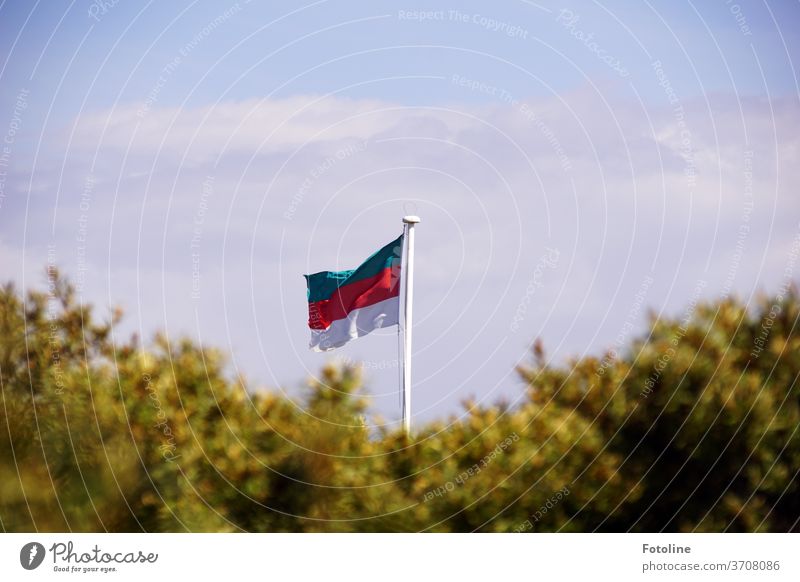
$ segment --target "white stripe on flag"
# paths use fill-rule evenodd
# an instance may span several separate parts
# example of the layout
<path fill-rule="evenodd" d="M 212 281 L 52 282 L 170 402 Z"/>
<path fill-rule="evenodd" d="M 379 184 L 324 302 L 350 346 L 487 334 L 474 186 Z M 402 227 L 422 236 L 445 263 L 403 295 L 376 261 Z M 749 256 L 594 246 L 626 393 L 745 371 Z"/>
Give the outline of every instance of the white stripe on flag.
<path fill-rule="evenodd" d="M 344 318 L 332 322 L 326 330 L 313 330 L 309 346 L 312 350 L 320 352 L 332 350 L 343 345 L 356 338 L 364 336 L 376 329 L 399 324 L 399 297 L 393 297 L 372 305 L 354 310 Z"/>

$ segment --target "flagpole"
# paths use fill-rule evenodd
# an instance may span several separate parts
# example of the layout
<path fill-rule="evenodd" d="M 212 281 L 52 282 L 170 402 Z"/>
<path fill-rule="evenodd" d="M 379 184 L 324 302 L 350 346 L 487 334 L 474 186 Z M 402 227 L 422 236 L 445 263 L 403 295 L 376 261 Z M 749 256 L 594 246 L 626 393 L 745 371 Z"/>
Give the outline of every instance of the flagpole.
<path fill-rule="evenodd" d="M 403 366 L 402 386 L 403 390 L 403 399 L 402 420 L 404 433 L 408 436 L 411 431 L 411 377 L 413 294 L 414 244 L 414 226 L 421 221 L 418 216 L 409 215 L 403 218 L 404 228 L 405 254 L 403 254 L 404 262 L 401 268 L 401 273 L 405 279 L 404 294 L 404 311 L 403 315 L 404 321 Z"/>

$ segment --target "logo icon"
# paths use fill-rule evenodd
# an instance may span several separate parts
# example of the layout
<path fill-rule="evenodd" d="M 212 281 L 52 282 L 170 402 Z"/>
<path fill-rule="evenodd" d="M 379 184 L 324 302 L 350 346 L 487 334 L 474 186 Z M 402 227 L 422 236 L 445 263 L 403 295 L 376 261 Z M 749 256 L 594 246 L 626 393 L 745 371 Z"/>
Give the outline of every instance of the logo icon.
<path fill-rule="evenodd" d="M 23 568 L 27 570 L 33 570 L 40 566 L 45 557 L 45 549 L 43 545 L 37 542 L 29 542 L 23 546 L 20 552 L 20 562 Z"/>

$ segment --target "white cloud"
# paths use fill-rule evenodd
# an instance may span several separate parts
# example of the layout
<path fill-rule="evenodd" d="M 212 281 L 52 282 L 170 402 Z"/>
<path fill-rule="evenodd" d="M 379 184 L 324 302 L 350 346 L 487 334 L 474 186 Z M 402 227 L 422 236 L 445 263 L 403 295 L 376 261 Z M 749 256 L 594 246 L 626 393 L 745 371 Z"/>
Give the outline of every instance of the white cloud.
<path fill-rule="evenodd" d="M 77 122 L 76 143 L 80 146 L 131 149 L 135 152 L 157 152 L 161 155 L 187 155 L 191 161 L 234 152 L 258 154 L 290 151 L 300 147 L 345 139 L 364 140 L 396 128 L 401 123 L 411 130 L 427 128 L 435 117 L 417 109 L 373 100 L 357 100 L 328 96 L 299 96 L 282 99 L 256 99 L 239 102 L 224 102 L 197 108 L 144 108 L 135 105 L 123 106 L 113 110 L 85 115 Z M 440 123 L 438 127 L 454 131 L 469 125 L 470 121 L 451 116 L 446 124 Z"/>
<path fill-rule="evenodd" d="M 646 304 L 678 311 L 690 297 L 698 278 L 708 280 L 707 295 L 719 294 L 725 285 L 746 202 L 743 151 L 753 150 L 754 193 L 744 257 L 737 266 L 732 290 L 744 293 L 778 279 L 786 246 L 797 231 L 800 113 L 785 103 L 715 97 L 684 103 L 695 183 L 686 179 L 687 160 L 673 111 L 649 109 L 618 99 L 600 107 L 587 89 L 557 100 L 527 101 L 524 109 L 501 104 L 451 105 L 450 110 L 406 107 L 380 101 L 308 96 L 277 100 L 256 100 L 180 110 L 155 106 L 140 117 L 135 106 L 83 116 L 76 124 L 76 139 L 65 157 L 69 168 L 85 168 L 96 151 L 96 190 L 89 213 L 88 256 L 93 272 L 91 293 L 104 305 L 109 296 L 144 315 L 145 325 L 202 335 L 203 341 L 231 349 L 241 370 L 266 383 L 295 382 L 323 361 L 307 352 L 302 272 L 352 266 L 400 231 L 400 217 L 410 209 L 424 216 L 418 231 L 420 266 L 418 281 L 419 405 L 455 408 L 467 390 L 481 397 L 515 389 L 506 376 L 537 334 L 562 357 L 611 345 L 645 275 L 656 279 Z M 65 174 L 55 236 L 68 272 L 73 272 L 81 172 Z M 559 267 L 546 272 L 517 333 L 508 330 L 545 246 L 560 250 Z M 349 345 L 344 355 L 380 360 L 394 357 L 391 337 Z M 52 211 L 44 205 L 33 209 L 28 226 L 29 249 L 47 242 Z M 371 372 L 385 411 L 393 412 L 397 368 Z M 19 278 L 13 258 L 22 243 L 3 237 L 4 277 Z M 204 283 L 201 302 L 190 303 L 195 251 Z M 37 168 L 33 181 L 53 184 L 60 165 Z M 191 246 L 200 204 L 206 204 L 196 249 Z M 203 182 L 213 176 L 213 193 L 204 199 Z M 55 160 L 63 144 L 51 143 Z"/>

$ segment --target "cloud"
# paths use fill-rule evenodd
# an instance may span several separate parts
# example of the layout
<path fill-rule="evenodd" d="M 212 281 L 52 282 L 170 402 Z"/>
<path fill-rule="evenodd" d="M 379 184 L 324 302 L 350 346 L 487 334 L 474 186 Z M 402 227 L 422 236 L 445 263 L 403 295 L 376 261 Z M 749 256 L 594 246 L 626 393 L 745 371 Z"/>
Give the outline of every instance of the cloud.
<path fill-rule="evenodd" d="M 420 411 L 453 410 L 468 391 L 486 399 L 516 390 L 509 374 L 535 337 L 541 336 L 557 358 L 611 346 L 645 277 L 655 279 L 645 304 L 676 313 L 691 297 L 698 280 L 707 280 L 707 296 L 729 291 L 746 295 L 758 287 L 779 284 L 787 247 L 798 230 L 800 113 L 787 102 L 714 95 L 681 103 L 681 116 L 672 107 L 648 108 L 620 97 L 601 100 L 589 88 L 551 99 L 412 107 L 384 101 L 313 96 L 228 102 L 193 108 L 127 106 L 82 116 L 75 123 L 75 137 L 65 153 L 66 138 L 52 141 L 31 176 L 34 184 L 58 184 L 61 193 L 54 236 L 49 235 L 55 196 L 39 193 L 26 219 L 23 204 L 7 203 L 3 221 L 27 221 L 27 259 L 46 257 L 46 244 L 56 244 L 66 272 L 75 274 L 79 253 L 76 239 L 81 213 L 86 214 L 87 294 L 105 305 L 111 298 L 130 309 L 134 328 L 186 333 L 232 351 L 235 366 L 263 383 L 289 385 L 318 368 L 322 360 L 306 350 L 304 272 L 353 266 L 400 231 L 400 216 L 414 211 L 424 217 L 419 229 L 417 402 Z M 347 346 L 344 356 L 376 362 L 394 358 L 396 339 L 389 334 Z M 370 375 L 378 408 L 393 412 L 397 367 L 373 367 Z M 5 235 L 1 249 L 4 278 L 20 278 L 22 239 Z M 537 273 L 537 265 L 547 248 L 559 250 L 558 265 Z M 80 194 L 90 172 L 95 182 L 90 208 L 81 211 Z M 511 329 L 523 303 L 525 316 Z"/>
<path fill-rule="evenodd" d="M 433 116 L 415 114 L 416 109 L 374 100 L 359 100 L 330 96 L 309 95 L 278 99 L 255 99 L 238 102 L 224 102 L 197 108 L 146 108 L 142 105 L 123 106 L 113 110 L 86 115 L 77 121 L 76 144 L 80 147 L 124 148 L 136 152 L 156 152 L 160 155 L 181 155 L 195 161 L 230 153 L 262 154 L 291 151 L 298 148 L 347 140 L 364 140 L 404 125 L 406 130 L 425 130 L 430 127 Z M 467 124 L 450 119 L 449 123 L 437 126 L 451 131 Z"/>

